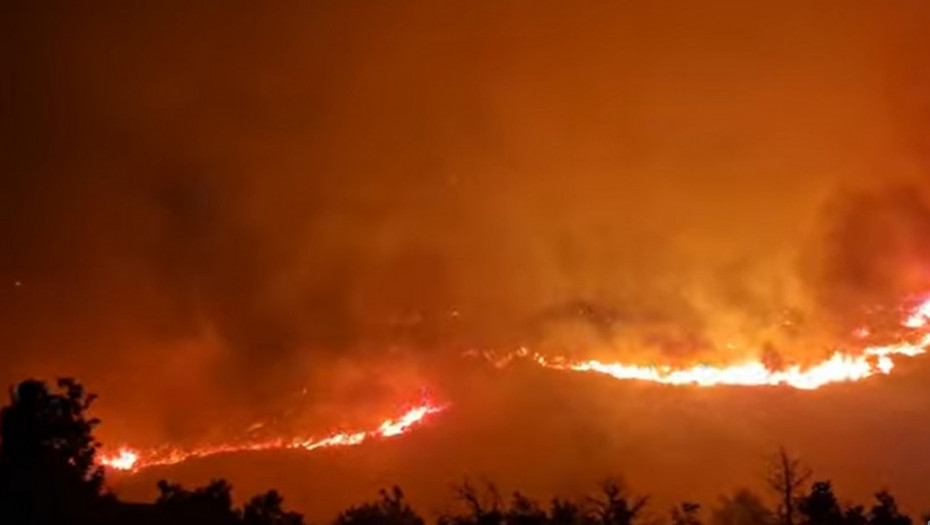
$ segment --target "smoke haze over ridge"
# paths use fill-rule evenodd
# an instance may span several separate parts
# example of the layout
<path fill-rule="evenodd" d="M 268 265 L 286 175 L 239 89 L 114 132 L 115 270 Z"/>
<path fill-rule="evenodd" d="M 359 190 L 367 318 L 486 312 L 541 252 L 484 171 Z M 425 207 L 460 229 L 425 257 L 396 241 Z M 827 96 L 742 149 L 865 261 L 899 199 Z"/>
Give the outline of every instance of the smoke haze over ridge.
<path fill-rule="evenodd" d="M 468 348 L 511 349 L 524 345 L 590 356 L 683 362 L 734 359 L 770 350 L 790 359 L 822 358 L 878 307 L 890 307 L 930 286 L 930 190 L 927 73 L 929 7 L 919 1 L 747 3 L 618 4 L 394 2 L 148 7 L 3 6 L 0 168 L 3 174 L 0 339 L 0 374 L 7 384 L 24 376 L 74 374 L 103 395 L 102 413 L 111 436 L 195 439 L 218 425 L 296 409 L 298 421 L 343 419 L 345 407 L 401 399 L 422 387 L 445 388 Z"/>

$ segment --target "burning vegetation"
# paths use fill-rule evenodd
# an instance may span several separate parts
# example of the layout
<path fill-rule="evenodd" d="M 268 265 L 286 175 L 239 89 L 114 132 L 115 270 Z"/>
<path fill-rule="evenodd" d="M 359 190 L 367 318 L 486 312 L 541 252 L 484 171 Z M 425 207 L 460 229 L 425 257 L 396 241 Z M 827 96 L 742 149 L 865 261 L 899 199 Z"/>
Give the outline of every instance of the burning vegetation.
<path fill-rule="evenodd" d="M 859 501 L 877 484 L 893 485 L 902 502 L 915 507 L 926 494 L 930 397 L 930 110 L 930 3 L 925 0 L 627 1 L 594 5 L 565 1 L 247 2 L 88 6 L 78 1 L 5 3 L 0 15 L 0 386 L 32 377 L 78 377 L 100 394 L 100 449 L 83 442 L 66 462 L 89 476 L 66 490 L 97 503 L 103 472 L 121 496 L 145 500 L 148 477 L 169 471 L 187 483 L 220 463 L 237 485 L 272 478 L 290 501 L 326 492 L 334 507 L 374 488 L 349 485 L 406 474 L 426 487 L 445 475 L 482 475 L 545 493 L 566 493 L 618 463 L 658 497 L 679 501 L 692 492 L 686 477 L 698 478 L 702 499 L 733 480 L 755 479 L 759 456 L 781 443 L 823 462 L 816 466 Z M 577 511 L 469 498 L 471 513 L 445 524 L 618 523 L 639 504 L 629 498 Z M 817 519 L 891 525 L 894 504 L 882 498 L 873 514 L 831 504 L 831 485 L 804 494 L 830 509 L 782 525 L 821 525 Z M 33 468 L 65 469 L 55 448 L 41 452 L 13 433 L 4 461 L 27 457 L 5 487 L 11 491 Z M 419 524 L 398 493 L 387 492 L 382 500 L 346 513 L 346 523 L 373 515 L 399 525 Z M 173 509 L 207 499 L 233 513 L 226 484 L 191 491 L 165 484 L 161 503 Z M 57 394 L 34 385 L 13 400 L 64 400 L 80 389 Z M 428 460 L 404 454 L 432 437 L 446 431 Z M 274 495 L 235 518 L 281 511 Z M 695 507 L 680 506 L 675 525 L 696 525 Z M 308 480 L 306 470 L 321 463 L 329 474 Z M 738 511 L 720 524 L 741 525 Z M 331 457 L 348 457 L 345 471 Z"/>
<path fill-rule="evenodd" d="M 100 422 L 85 415 L 95 397 L 71 380 L 60 380 L 58 393 L 38 381 L 24 381 L 12 392 L 11 403 L 0 411 L 0 516 L 5 523 L 103 525 L 133 524 L 303 525 L 303 515 L 283 509 L 283 498 L 274 490 L 248 500 L 240 509 L 233 506 L 231 485 L 219 479 L 193 491 L 163 480 L 158 483 L 159 496 L 153 504 L 124 503 L 103 492 L 106 472 L 93 461 L 99 445 L 93 438 L 93 428 Z M 633 495 L 620 480 L 609 479 L 602 483 L 600 494 L 578 500 L 554 498 L 548 508 L 517 491 L 508 502 L 490 482 L 482 489 L 466 481 L 454 489 L 459 510 L 442 513 L 436 520 L 436 525 L 636 525 L 642 523 L 668 523 L 672 525 L 701 525 L 704 521 L 699 503 L 685 502 L 672 508 L 667 518 L 649 517 L 648 497 Z M 893 496 L 887 491 L 878 492 L 872 507 L 840 503 L 829 481 L 810 482 L 812 471 L 782 448 L 772 458 L 766 480 L 776 502 L 771 511 L 759 497 L 745 490 L 723 498 L 712 510 L 709 523 L 717 525 L 911 525 L 911 518 L 901 512 Z M 334 525 L 423 525 L 426 521 L 406 502 L 403 492 L 397 487 L 381 491 L 381 499 L 346 509 L 333 521 Z M 388 420 L 376 432 L 368 433 L 387 437 L 399 434 L 437 408 L 417 407 L 396 421 Z M 100 462 L 115 469 L 130 466 L 139 459 L 124 451 L 121 464 L 105 459 Z M 325 446 L 360 443 L 364 438 L 336 438 Z"/>
<path fill-rule="evenodd" d="M 153 466 L 176 464 L 191 459 L 220 454 L 278 449 L 293 449 L 311 451 L 321 448 L 352 446 L 359 445 L 371 439 L 394 437 L 406 433 L 429 416 L 443 411 L 446 407 L 426 402 L 410 409 L 395 419 L 388 419 L 375 429 L 369 430 L 336 432 L 324 437 L 316 438 L 295 438 L 291 439 L 277 438 L 260 441 L 233 442 L 187 449 L 174 448 L 169 445 L 158 449 L 141 451 L 125 447 L 110 455 L 100 456 L 100 465 L 118 470 L 134 471 Z"/>
<path fill-rule="evenodd" d="M 671 385 L 686 385 L 709 387 L 721 385 L 740 386 L 787 386 L 800 389 L 816 389 L 832 383 L 860 381 L 877 374 L 888 374 L 892 372 L 895 356 L 914 357 L 925 354 L 930 343 L 930 299 L 926 299 L 905 313 L 900 323 L 907 331 L 905 339 L 889 345 L 867 346 L 857 354 L 836 351 L 825 361 L 803 368 L 799 365 L 788 365 L 774 370 L 761 361 L 722 366 L 700 365 L 684 369 L 647 365 L 608 363 L 593 360 L 572 363 L 558 358 L 548 358 L 524 349 L 502 357 L 487 353 L 482 355 L 500 368 L 515 359 L 525 359 L 549 369 L 579 372 L 593 372 L 607 375 L 615 379 L 645 381 Z M 99 457 L 100 465 L 117 470 L 134 471 L 152 466 L 176 464 L 187 460 L 220 454 L 281 449 L 312 451 L 321 448 L 361 445 L 368 440 L 398 436 L 412 430 L 426 418 L 447 409 L 445 405 L 423 402 L 394 419 L 387 419 L 374 430 L 340 431 L 323 437 L 297 438 L 275 437 L 258 441 L 235 441 L 185 449 L 170 445 L 148 450 L 139 450 L 126 447 Z"/>

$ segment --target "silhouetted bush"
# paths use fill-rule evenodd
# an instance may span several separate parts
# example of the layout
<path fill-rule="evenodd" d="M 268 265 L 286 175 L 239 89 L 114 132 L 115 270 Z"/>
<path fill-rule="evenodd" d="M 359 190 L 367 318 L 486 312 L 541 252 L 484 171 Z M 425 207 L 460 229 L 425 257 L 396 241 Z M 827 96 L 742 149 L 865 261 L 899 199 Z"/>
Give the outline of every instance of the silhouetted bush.
<path fill-rule="evenodd" d="M 160 517 L 173 523 L 212 525 L 233 525 L 239 521 L 237 512 L 233 509 L 231 493 L 232 488 L 225 480 L 216 480 L 203 487 L 190 490 L 183 489 L 179 484 L 172 484 L 163 480 L 158 483 L 160 494 L 155 503 L 155 510 Z"/>
<path fill-rule="evenodd" d="M 700 505 L 693 502 L 685 502 L 671 510 L 671 525 L 703 525 L 699 517 Z"/>
<path fill-rule="evenodd" d="M 39 380 L 24 381 L 10 392 L 10 404 L 0 411 L 0 525 L 304 525 L 301 514 L 284 510 L 282 497 L 274 490 L 251 498 L 241 509 L 234 508 L 231 484 L 218 479 L 201 488 L 187 489 L 164 480 L 158 483 L 159 495 L 154 503 L 126 503 L 103 491 L 104 473 L 94 460 L 98 444 L 92 436 L 98 421 L 86 415 L 95 397 L 71 379 L 60 380 L 55 391 Z M 894 497 L 885 490 L 876 494 L 873 506 L 841 506 L 829 481 L 815 481 L 805 493 L 810 470 L 781 448 L 773 459 L 766 479 L 777 497 L 775 511 L 769 509 L 758 496 L 744 489 L 722 499 L 711 514 L 710 525 L 911 525 L 911 519 L 899 511 Z M 518 491 L 505 503 L 494 485 L 488 483 L 480 490 L 467 481 L 456 487 L 456 498 L 463 511 L 439 516 L 435 525 L 654 525 L 662 522 L 642 518 L 649 498 L 631 495 L 619 481 L 609 480 L 603 483 L 599 495 L 578 501 L 554 498 L 548 509 Z M 339 514 L 332 525 L 426 525 L 408 503 L 397 486 L 380 492 L 380 499 L 349 508 Z M 702 525 L 699 503 L 685 502 L 671 509 L 668 525 Z"/>
<path fill-rule="evenodd" d="M 244 505 L 242 520 L 243 525 L 303 525 L 303 519 L 299 513 L 285 511 L 282 506 L 284 500 L 276 491 L 272 490 L 266 493 L 253 497 L 249 502 Z"/>
<path fill-rule="evenodd" d="M 711 525 L 772 525 L 776 524 L 776 518 L 772 511 L 766 507 L 759 496 L 746 489 L 737 490 L 732 496 L 723 496 L 718 506 L 712 513 L 711 520 Z"/>
<path fill-rule="evenodd" d="M 350 508 L 339 515 L 335 521 L 336 525 L 423 525 L 424 521 L 420 516 L 416 514 L 406 502 L 400 488 L 395 486 L 390 491 L 380 490 L 381 499 L 377 501 Z"/>
<path fill-rule="evenodd" d="M 888 491 L 880 491 L 875 496 L 877 502 L 872 508 L 868 517 L 869 525 L 911 525 L 911 519 L 899 512 L 895 499 Z"/>
<path fill-rule="evenodd" d="M 805 525 L 843 525 L 845 521 L 845 516 L 832 490 L 830 482 L 826 481 L 814 482 L 809 495 L 799 500 L 798 509 L 804 518 L 802 522 Z"/>
<path fill-rule="evenodd" d="M 10 404 L 0 411 L 0 514 L 2 523 L 91 523 L 101 512 L 106 499 L 100 493 L 103 481 L 103 470 L 93 462 L 97 445 L 92 436 L 92 429 L 99 421 L 87 417 L 86 412 L 95 398 L 72 379 L 58 380 L 58 391 L 52 391 L 44 382 L 33 380 L 24 381 L 10 392 Z"/>
<path fill-rule="evenodd" d="M 0 411 L 0 525 L 27 525 L 151 525 L 303 525 L 302 515 L 282 510 L 282 498 L 274 491 L 255 497 L 240 510 L 233 508 L 230 485 L 221 479 L 203 487 L 189 490 L 162 480 L 158 485 L 160 494 L 154 504 L 136 504 L 120 502 L 110 494 L 103 493 L 104 470 L 94 462 L 98 444 L 93 437 L 93 428 L 100 422 L 87 416 L 87 411 L 96 396 L 87 393 L 75 380 L 61 379 L 55 392 L 43 382 L 34 380 L 24 381 L 10 392 L 10 404 Z"/>

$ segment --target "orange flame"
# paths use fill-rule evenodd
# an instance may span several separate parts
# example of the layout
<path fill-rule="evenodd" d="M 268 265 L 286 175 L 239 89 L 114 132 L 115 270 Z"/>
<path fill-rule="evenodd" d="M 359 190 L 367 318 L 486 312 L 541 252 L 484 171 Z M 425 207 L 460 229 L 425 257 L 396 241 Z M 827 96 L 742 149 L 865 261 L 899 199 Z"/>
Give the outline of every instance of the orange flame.
<path fill-rule="evenodd" d="M 595 360 L 573 362 L 560 357 L 549 358 L 523 348 L 513 353 L 500 357 L 492 353 L 469 352 L 469 355 L 480 355 L 498 367 L 503 367 L 516 358 L 522 358 L 551 369 L 604 374 L 617 379 L 647 381 L 671 385 L 713 386 L 720 385 L 753 386 L 782 385 L 800 389 L 816 389 L 831 383 L 859 381 L 875 375 L 890 373 L 895 365 L 893 358 L 899 356 L 914 357 L 924 354 L 930 346 L 930 297 L 908 312 L 900 324 L 908 330 L 908 338 L 889 345 L 868 347 L 855 354 L 835 350 L 825 361 L 806 367 L 793 365 L 776 370 L 767 367 L 761 360 L 751 359 L 740 363 L 722 366 L 702 364 L 686 368 L 619 363 L 607 363 Z M 226 453 L 280 449 L 295 449 L 314 450 L 320 448 L 358 445 L 372 438 L 387 438 L 403 434 L 432 414 L 443 411 L 446 407 L 425 402 L 394 419 L 388 419 L 372 431 L 338 432 L 322 438 L 273 439 L 219 444 L 188 449 L 165 447 L 148 450 L 140 450 L 124 447 L 111 454 L 101 455 L 99 464 L 111 469 L 135 472 L 146 467 L 175 464 L 191 459 Z M 870 336 L 871 330 L 862 326 L 854 334 L 861 339 Z"/>
<path fill-rule="evenodd" d="M 112 454 L 105 454 L 99 457 L 99 464 L 110 469 L 135 472 L 148 467 L 175 464 L 191 459 L 226 453 L 280 449 L 301 449 L 310 451 L 321 448 L 357 445 L 374 438 L 387 438 L 403 434 L 432 414 L 445 410 L 446 406 L 425 402 L 409 410 L 396 419 L 385 420 L 380 426 L 373 430 L 349 432 L 337 432 L 321 438 L 268 439 L 270 440 L 219 444 L 186 449 L 164 447 L 147 450 L 138 450 L 126 447 L 122 447 Z"/>
<path fill-rule="evenodd" d="M 917 307 L 903 323 L 906 328 L 918 329 L 926 327 L 930 321 L 930 298 Z"/>
<path fill-rule="evenodd" d="M 901 341 L 892 345 L 867 347 L 857 355 L 836 351 L 820 363 L 804 368 L 799 365 L 794 365 L 773 371 L 760 360 L 752 359 L 736 364 L 721 366 L 702 364 L 686 368 L 675 368 L 668 366 L 643 365 L 591 360 L 573 362 L 560 357 L 549 358 L 523 348 L 514 353 L 500 358 L 487 353 L 483 356 L 499 367 L 503 367 L 515 358 L 524 358 L 550 369 L 598 373 L 622 380 L 640 380 L 672 385 L 688 385 L 705 386 L 726 385 L 747 386 L 784 385 L 800 389 L 815 389 L 831 383 L 857 381 L 879 374 L 889 374 L 894 366 L 893 356 L 914 357 L 925 353 L 930 345 L 930 298 L 912 310 L 901 324 L 911 330 L 926 329 L 915 341 Z"/>

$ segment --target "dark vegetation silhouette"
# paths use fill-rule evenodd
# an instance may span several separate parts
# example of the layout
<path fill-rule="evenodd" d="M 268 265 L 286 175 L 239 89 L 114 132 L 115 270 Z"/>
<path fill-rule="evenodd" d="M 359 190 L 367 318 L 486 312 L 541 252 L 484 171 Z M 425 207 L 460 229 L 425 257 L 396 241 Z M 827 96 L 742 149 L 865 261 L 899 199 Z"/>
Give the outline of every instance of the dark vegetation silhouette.
<path fill-rule="evenodd" d="M 159 495 L 153 503 L 124 503 L 104 488 L 104 471 L 95 461 L 97 446 L 92 430 L 100 422 L 88 416 L 87 412 L 95 397 L 73 380 L 61 379 L 55 389 L 40 381 L 26 380 L 10 391 L 10 404 L 0 411 L 0 524 L 21 525 L 71 524 L 86 525 L 304 525 L 302 515 L 284 509 L 282 496 L 274 490 L 252 497 L 241 508 L 234 506 L 231 485 L 220 479 L 191 490 L 165 480 L 158 483 Z M 774 509 L 770 509 L 760 496 L 743 488 L 718 500 L 705 523 L 700 504 L 688 501 L 675 506 L 663 517 L 647 510 L 648 497 L 632 495 L 621 481 L 612 478 L 601 484 L 598 495 L 580 499 L 553 498 L 547 506 L 517 491 L 505 499 L 493 484 L 475 485 L 467 480 L 454 488 L 457 509 L 435 517 L 436 525 L 912 525 L 911 519 L 900 511 L 893 496 L 887 491 L 878 492 L 871 506 L 841 503 L 829 481 L 808 482 L 813 473 L 799 460 L 780 448 L 771 461 L 766 478 L 773 497 Z M 340 513 L 331 525 L 426 525 L 426 520 L 412 508 L 399 487 L 381 491 L 379 499 L 354 506 Z"/>
<path fill-rule="evenodd" d="M 801 498 L 800 492 L 812 475 L 812 471 L 796 458 L 791 458 L 782 446 L 772 460 L 766 479 L 769 486 L 778 496 L 778 504 L 776 508 L 776 514 L 779 525 L 797 525 L 798 504 Z"/>
<path fill-rule="evenodd" d="M 729 496 L 722 496 L 711 517 L 711 522 L 715 525 L 774 525 L 775 517 L 772 511 L 767 508 L 760 497 L 747 489 L 741 489 Z"/>
<path fill-rule="evenodd" d="M 341 513 L 335 520 L 335 525 L 371 525 L 375 524 L 386 525 L 424 525 L 423 519 L 415 513 L 406 501 L 400 488 L 395 486 L 389 491 L 382 489 L 380 493 L 381 499 L 353 507 Z"/>

